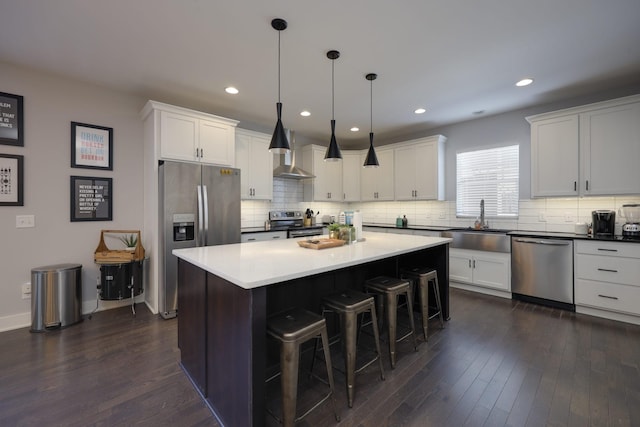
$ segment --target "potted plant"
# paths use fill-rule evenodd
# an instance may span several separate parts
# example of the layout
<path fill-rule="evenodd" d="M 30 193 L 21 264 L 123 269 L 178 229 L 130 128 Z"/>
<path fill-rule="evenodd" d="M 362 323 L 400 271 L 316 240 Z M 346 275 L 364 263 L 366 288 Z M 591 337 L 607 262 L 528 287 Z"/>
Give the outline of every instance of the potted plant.
<path fill-rule="evenodd" d="M 135 250 L 135 249 L 137 245 L 137 235 L 133 234 L 130 234 L 122 236 L 121 235 L 120 239 L 124 244 L 125 245 L 127 250 L 131 251 Z"/>
<path fill-rule="evenodd" d="M 341 225 L 337 223 L 333 223 L 328 226 L 329 234 L 329 238 L 332 239 L 340 239 L 339 232 Z"/>

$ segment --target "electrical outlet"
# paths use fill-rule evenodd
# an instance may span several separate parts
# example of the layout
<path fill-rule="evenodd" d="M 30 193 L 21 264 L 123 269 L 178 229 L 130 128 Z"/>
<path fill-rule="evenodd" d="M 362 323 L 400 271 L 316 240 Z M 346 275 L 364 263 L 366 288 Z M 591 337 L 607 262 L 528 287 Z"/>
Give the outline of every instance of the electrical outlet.
<path fill-rule="evenodd" d="M 35 227 L 35 216 L 33 215 L 17 215 L 16 218 L 16 228 L 30 228 Z"/>
<path fill-rule="evenodd" d="M 22 297 L 22 299 L 29 299 L 31 295 L 31 283 L 25 283 L 21 285 Z"/>
<path fill-rule="evenodd" d="M 546 222 L 546 215 L 544 211 L 540 211 L 539 214 L 538 221 L 541 222 Z"/>

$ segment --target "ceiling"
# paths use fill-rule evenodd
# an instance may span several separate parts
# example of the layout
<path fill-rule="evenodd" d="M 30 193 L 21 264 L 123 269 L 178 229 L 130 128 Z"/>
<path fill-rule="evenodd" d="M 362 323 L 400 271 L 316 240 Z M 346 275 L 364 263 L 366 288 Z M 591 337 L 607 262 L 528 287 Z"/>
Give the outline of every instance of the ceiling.
<path fill-rule="evenodd" d="M 303 137 L 328 142 L 330 133 L 332 65 L 325 52 L 334 48 L 342 54 L 335 62 L 335 105 L 336 133 L 340 146 L 359 149 L 367 145 L 370 122 L 370 83 L 364 78 L 367 73 L 379 74 L 373 85 L 373 129 L 381 145 L 399 136 L 488 115 L 636 83 L 640 80 L 640 0 L 480 0 L 404 0 L 398 3 L 387 0 L 134 0 L 87 1 L 83 0 L 0 0 L 0 60 L 92 82 L 143 97 L 209 112 L 242 121 L 240 126 L 271 131 L 275 125 L 278 90 L 278 35 L 269 22 L 277 16 L 288 21 L 288 28 L 281 33 L 281 92 L 284 125 Z M 513 84 L 525 76 L 535 78 L 534 84 L 520 89 Z M 236 86 L 240 92 L 235 97 L 224 93 L 227 86 Z M 412 113 L 419 106 L 428 110 L 422 116 Z M 304 108 L 312 113 L 308 118 L 298 115 Z M 348 131 L 358 125 L 360 132 Z"/>

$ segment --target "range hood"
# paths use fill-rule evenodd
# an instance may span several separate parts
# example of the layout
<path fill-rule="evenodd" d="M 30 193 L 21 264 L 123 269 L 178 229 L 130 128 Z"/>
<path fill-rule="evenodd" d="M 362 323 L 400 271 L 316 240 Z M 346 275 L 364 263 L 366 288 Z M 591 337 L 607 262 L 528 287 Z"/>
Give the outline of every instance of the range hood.
<path fill-rule="evenodd" d="M 288 129 L 285 130 L 285 131 L 289 140 L 291 149 L 288 153 L 280 155 L 280 166 L 276 167 L 273 172 L 274 177 L 299 180 L 304 179 L 311 179 L 316 177 L 314 175 L 296 166 L 295 165 L 295 157 L 294 153 L 295 143 L 295 139 L 294 132 Z"/>

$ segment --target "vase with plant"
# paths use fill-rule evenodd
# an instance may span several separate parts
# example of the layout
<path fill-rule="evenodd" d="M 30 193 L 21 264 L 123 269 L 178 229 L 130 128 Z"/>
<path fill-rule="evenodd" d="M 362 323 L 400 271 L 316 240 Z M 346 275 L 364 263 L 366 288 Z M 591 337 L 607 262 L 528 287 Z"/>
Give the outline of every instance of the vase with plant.
<path fill-rule="evenodd" d="M 126 247 L 127 250 L 132 251 L 136 249 L 137 243 L 137 235 L 133 234 L 129 234 L 120 237 L 121 242 L 123 242 Z"/>
<path fill-rule="evenodd" d="M 337 223 L 333 223 L 328 226 L 329 234 L 329 238 L 332 239 L 340 239 L 339 232 L 341 225 Z"/>

